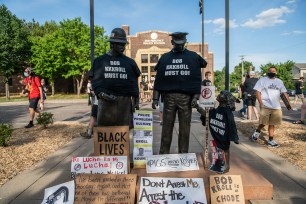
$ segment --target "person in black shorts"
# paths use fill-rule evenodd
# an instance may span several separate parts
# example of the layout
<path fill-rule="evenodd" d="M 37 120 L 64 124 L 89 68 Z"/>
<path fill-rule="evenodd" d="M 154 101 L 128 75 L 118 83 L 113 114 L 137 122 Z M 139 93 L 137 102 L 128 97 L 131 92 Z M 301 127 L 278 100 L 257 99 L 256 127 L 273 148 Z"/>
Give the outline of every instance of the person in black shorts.
<path fill-rule="evenodd" d="M 256 118 L 257 121 L 259 118 L 258 111 L 256 107 L 256 91 L 253 89 L 258 80 L 259 79 L 255 78 L 255 72 L 250 70 L 249 75 L 250 78 L 246 79 L 245 84 L 244 82 L 245 89 L 245 93 L 246 103 L 248 108 L 247 110 L 248 116 L 248 120 L 252 120 L 252 115 L 253 111 L 254 111 Z"/>

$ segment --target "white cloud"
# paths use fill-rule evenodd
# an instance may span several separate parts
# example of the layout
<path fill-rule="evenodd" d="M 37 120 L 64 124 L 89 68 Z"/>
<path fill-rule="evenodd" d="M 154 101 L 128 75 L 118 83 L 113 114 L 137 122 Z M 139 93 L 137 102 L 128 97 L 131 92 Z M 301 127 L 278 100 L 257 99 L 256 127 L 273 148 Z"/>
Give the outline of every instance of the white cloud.
<path fill-rule="evenodd" d="M 296 35 L 305 34 L 306 32 L 306 31 L 298 30 L 293 30 L 295 31 L 288 32 L 284 32 L 280 35 L 288 36 L 289 35 Z"/>
<path fill-rule="evenodd" d="M 292 4 L 296 3 L 296 0 L 289 0 L 285 3 L 288 4 Z"/>
<path fill-rule="evenodd" d="M 282 6 L 279 8 L 273 8 L 263 11 L 259 14 L 256 15 L 256 20 L 250 19 L 243 24 L 241 26 L 257 29 L 265 27 L 270 27 L 275 25 L 278 24 L 286 23 L 286 21 L 280 18 L 285 14 L 293 12 L 293 10 L 291 10 L 287 7 L 286 6 Z"/>
<path fill-rule="evenodd" d="M 223 34 L 225 29 L 225 19 L 223 18 L 216 18 L 218 19 L 204 20 L 205 25 L 206 24 L 213 24 L 215 26 L 214 33 L 221 34 Z M 236 19 L 232 20 L 230 20 L 229 23 L 230 28 L 235 28 L 239 26 L 236 23 Z"/>

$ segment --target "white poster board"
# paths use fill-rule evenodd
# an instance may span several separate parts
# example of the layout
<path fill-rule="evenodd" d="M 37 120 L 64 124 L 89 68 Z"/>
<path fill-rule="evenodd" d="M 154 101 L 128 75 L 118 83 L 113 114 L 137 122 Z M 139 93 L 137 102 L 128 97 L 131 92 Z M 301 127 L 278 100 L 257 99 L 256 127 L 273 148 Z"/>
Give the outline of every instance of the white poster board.
<path fill-rule="evenodd" d="M 199 101 L 199 106 L 203 108 L 208 107 L 214 107 L 215 99 L 215 86 L 201 86 L 201 93 Z"/>
<path fill-rule="evenodd" d="M 146 167 L 147 173 L 171 172 L 176 171 L 182 171 L 199 170 L 199 168 L 197 158 L 195 153 L 188 153 L 184 154 L 173 154 L 155 155 L 147 156 L 146 159 Z"/>
<path fill-rule="evenodd" d="M 180 203 L 184 204 L 188 203 L 192 204 L 196 203 L 197 204 L 207 204 L 207 200 L 204 185 L 203 178 L 169 178 L 147 177 L 141 177 L 140 186 L 139 196 L 138 200 L 139 204 L 143 204 L 154 203 L 157 201 L 160 203 L 176 204 Z"/>
<path fill-rule="evenodd" d="M 74 178 L 76 174 L 84 173 L 87 174 L 126 174 L 128 173 L 127 156 L 97 156 L 93 157 L 74 157 L 72 158 L 71 167 L 71 177 Z"/>
<path fill-rule="evenodd" d="M 146 156 L 151 156 L 153 153 L 153 147 L 152 149 L 153 143 L 153 115 L 152 111 L 138 110 L 133 114 L 134 129 L 133 136 L 134 145 L 133 154 L 133 160 L 134 168 L 145 168 L 146 160 Z"/>
<path fill-rule="evenodd" d="M 65 183 L 64 183 L 48 188 L 45 189 L 44 194 L 44 198 L 42 204 L 49 203 L 54 203 L 63 204 L 61 203 L 69 204 L 73 204 L 74 202 L 75 189 L 75 185 L 74 181 L 70 181 Z"/>

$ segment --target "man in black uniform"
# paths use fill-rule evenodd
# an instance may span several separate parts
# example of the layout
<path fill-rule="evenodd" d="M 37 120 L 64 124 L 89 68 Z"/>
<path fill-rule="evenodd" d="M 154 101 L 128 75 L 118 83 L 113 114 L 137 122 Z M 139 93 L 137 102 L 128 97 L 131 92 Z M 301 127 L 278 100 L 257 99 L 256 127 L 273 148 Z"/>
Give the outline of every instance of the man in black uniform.
<path fill-rule="evenodd" d="M 95 59 L 92 68 L 88 74 L 92 82 L 92 88 L 97 96 L 98 98 L 98 113 L 97 122 L 98 126 L 125 126 L 130 124 L 130 119 L 132 110 L 139 109 L 139 99 L 138 78 L 141 74 L 139 69 L 134 60 L 124 55 L 125 45 L 128 43 L 125 31 L 120 28 L 113 29 L 109 40 L 111 49 L 105 54 Z"/>
<path fill-rule="evenodd" d="M 190 128 L 192 108 L 192 104 L 195 105 L 199 97 L 201 86 L 201 69 L 206 67 L 207 63 L 203 58 L 194 52 L 190 51 L 185 48 L 186 38 L 187 33 L 183 32 L 177 32 L 170 34 L 172 38 L 171 42 L 174 48 L 169 52 L 164 54 L 160 59 L 155 67 L 156 73 L 154 88 L 152 108 L 155 109 L 158 104 L 159 97 L 161 93 L 164 104 L 162 134 L 160 150 L 160 154 L 169 154 L 172 139 L 172 135 L 176 114 L 178 111 L 179 127 L 179 134 L 178 139 L 179 153 L 188 153 L 189 144 Z"/>
<path fill-rule="evenodd" d="M 248 120 L 252 120 L 252 115 L 253 109 L 256 117 L 256 120 L 260 119 L 259 118 L 258 112 L 256 106 L 256 90 L 253 89 L 258 80 L 259 79 L 255 78 L 255 73 L 254 71 L 250 71 L 249 74 L 249 78 L 246 79 L 244 84 L 245 90 L 245 94 L 244 92 L 246 99 L 248 118 Z"/>

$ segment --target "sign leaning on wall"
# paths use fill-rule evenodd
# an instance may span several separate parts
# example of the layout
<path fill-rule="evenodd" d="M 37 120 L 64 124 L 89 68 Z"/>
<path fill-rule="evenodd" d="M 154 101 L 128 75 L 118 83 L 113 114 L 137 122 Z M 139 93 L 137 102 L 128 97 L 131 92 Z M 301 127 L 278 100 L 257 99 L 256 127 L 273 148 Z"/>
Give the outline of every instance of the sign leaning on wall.
<path fill-rule="evenodd" d="M 151 156 L 153 154 L 153 150 L 152 146 L 153 142 L 153 115 L 152 111 L 138 110 L 134 112 L 133 119 L 134 126 L 133 139 L 134 143 L 133 156 L 133 160 L 134 168 L 145 168 L 146 162 L 146 158 L 147 156 Z"/>

